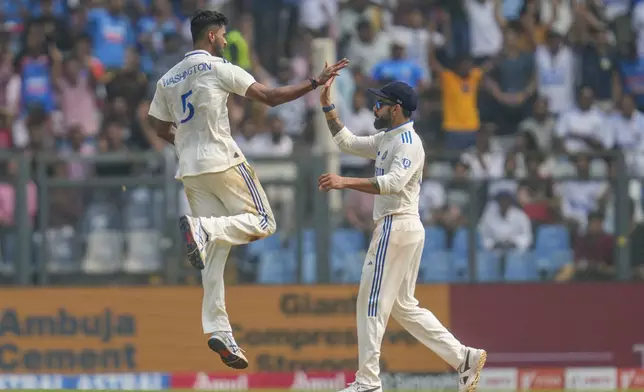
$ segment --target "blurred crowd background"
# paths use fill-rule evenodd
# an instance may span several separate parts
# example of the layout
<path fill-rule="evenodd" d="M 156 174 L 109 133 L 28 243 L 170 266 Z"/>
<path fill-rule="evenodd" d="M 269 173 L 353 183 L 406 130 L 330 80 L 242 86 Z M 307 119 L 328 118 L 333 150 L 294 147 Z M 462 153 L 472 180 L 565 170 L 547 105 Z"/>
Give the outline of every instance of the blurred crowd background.
<path fill-rule="evenodd" d="M 157 80 L 191 48 L 189 18 L 197 8 L 217 9 L 229 16 L 227 58 L 270 87 L 303 81 L 312 74 L 312 44 L 316 38 L 329 38 L 336 43 L 337 57 L 351 60 L 350 68 L 336 79 L 335 101 L 343 121 L 356 135 L 374 134 L 372 100 L 364 89 L 400 79 L 416 87 L 421 100 L 413 121 L 427 152 L 426 176 L 421 189 L 420 215 L 427 228 L 421 281 L 466 281 L 476 269 L 476 280 L 611 280 L 617 278 L 618 257 L 624 265 L 622 278 L 644 279 L 643 169 L 644 165 L 644 0 L 4 0 L 0 0 L 0 148 L 26 157 L 55 156 L 44 175 L 37 176 L 35 165 L 25 189 L 25 209 L 34 244 L 48 243 L 48 250 L 40 253 L 54 272 L 82 267 L 83 274 L 154 271 L 175 255 L 163 243 L 165 222 L 158 223 L 168 192 L 120 187 L 101 192 L 77 188 L 53 188 L 44 194 L 42 179 L 51 178 L 83 182 L 92 179 L 141 178 L 172 170 L 153 160 L 135 163 L 128 159 L 92 162 L 93 157 L 111 153 L 126 156 L 147 152 L 173 162 L 175 152 L 156 137 L 145 119 Z M 243 282 L 286 283 L 298 280 L 316 282 L 314 187 L 298 193 L 290 186 L 266 184 L 281 229 L 278 235 L 232 252 L 231 279 Z M 230 123 L 242 150 L 252 162 L 314 155 L 316 151 L 315 119 L 319 108 L 317 91 L 301 99 L 272 109 L 232 95 L 229 100 Z M 357 282 L 372 223 L 373 196 L 350 191 L 342 194 L 342 206 L 329 239 L 330 281 Z M 5 159 L 0 170 L 0 245 L 5 274 L 13 272 L 17 257 L 15 228 L 17 160 Z M 361 158 L 340 156 L 342 174 L 373 177 L 373 164 Z M 293 213 L 296 198 L 304 198 L 304 218 Z M 174 216 L 190 210 L 181 195 Z M 292 240 L 295 226 L 302 228 L 298 247 Z"/>

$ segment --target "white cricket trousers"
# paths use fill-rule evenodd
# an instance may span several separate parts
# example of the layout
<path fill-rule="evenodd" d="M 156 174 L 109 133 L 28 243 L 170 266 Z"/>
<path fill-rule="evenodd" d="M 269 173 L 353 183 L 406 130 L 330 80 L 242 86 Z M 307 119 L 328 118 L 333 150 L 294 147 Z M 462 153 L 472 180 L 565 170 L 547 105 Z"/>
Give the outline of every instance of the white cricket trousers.
<path fill-rule="evenodd" d="M 202 226 L 214 240 L 207 245 L 205 267 L 201 272 L 204 291 L 202 307 L 202 324 L 204 333 L 208 334 L 217 331 L 232 331 L 225 305 L 224 272 L 225 264 L 232 245 L 242 245 L 269 236 L 275 232 L 276 224 L 265 193 L 252 168 L 246 162 L 225 171 L 181 178 L 193 216 L 200 218 Z"/>
<path fill-rule="evenodd" d="M 359 366 L 356 376 L 356 381 L 369 386 L 381 386 L 379 361 L 382 340 L 390 315 L 414 337 L 456 369 L 464 359 L 465 348 L 440 322 L 430 311 L 419 307 L 414 295 L 424 242 L 425 232 L 419 217 L 398 215 L 400 216 L 386 216 L 379 221 L 373 235 L 366 257 L 362 272 L 357 304 L 357 326 L 359 353 Z"/>

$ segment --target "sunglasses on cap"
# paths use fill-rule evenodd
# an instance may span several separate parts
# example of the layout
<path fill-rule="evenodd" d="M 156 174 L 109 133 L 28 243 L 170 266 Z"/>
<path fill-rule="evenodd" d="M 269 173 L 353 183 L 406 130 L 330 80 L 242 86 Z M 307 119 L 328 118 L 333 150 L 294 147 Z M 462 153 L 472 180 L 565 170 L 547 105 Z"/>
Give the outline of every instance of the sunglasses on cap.
<path fill-rule="evenodd" d="M 392 106 L 397 105 L 397 103 L 385 100 L 377 100 L 375 104 L 377 110 L 378 110 L 385 106 Z"/>

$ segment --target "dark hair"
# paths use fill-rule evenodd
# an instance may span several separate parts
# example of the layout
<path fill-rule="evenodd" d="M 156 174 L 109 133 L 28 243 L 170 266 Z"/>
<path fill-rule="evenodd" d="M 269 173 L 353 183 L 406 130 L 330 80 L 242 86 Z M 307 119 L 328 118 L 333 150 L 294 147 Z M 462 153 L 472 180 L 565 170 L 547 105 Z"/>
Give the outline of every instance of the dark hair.
<path fill-rule="evenodd" d="M 405 118 L 410 118 L 412 116 L 412 112 L 409 110 L 401 107 L 402 109 L 403 116 L 407 117 Z"/>
<path fill-rule="evenodd" d="M 221 27 L 228 25 L 228 19 L 221 13 L 216 11 L 206 10 L 197 10 L 195 14 L 191 20 L 191 32 L 193 43 L 195 43 L 200 39 L 204 32 L 206 30 L 211 26 L 215 25 Z"/>

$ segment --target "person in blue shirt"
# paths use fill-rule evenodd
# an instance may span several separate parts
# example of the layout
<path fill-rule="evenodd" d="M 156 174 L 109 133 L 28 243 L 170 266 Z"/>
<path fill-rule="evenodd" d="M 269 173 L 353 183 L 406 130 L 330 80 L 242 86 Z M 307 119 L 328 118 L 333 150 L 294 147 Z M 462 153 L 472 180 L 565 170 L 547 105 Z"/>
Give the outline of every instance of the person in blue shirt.
<path fill-rule="evenodd" d="M 108 0 L 107 9 L 98 8 L 91 11 L 88 15 L 88 32 L 93 41 L 94 54 L 104 65 L 108 69 L 117 69 L 123 67 L 125 63 L 126 51 L 135 44 L 135 34 L 130 20 L 124 13 L 124 0 Z"/>
<path fill-rule="evenodd" d="M 635 44 L 633 43 L 620 53 L 619 66 L 619 74 L 621 81 L 621 86 L 624 92 L 633 96 L 637 102 L 638 110 L 644 111 L 644 59 L 638 55 Z"/>
<path fill-rule="evenodd" d="M 401 81 L 415 88 L 421 87 L 427 78 L 422 68 L 415 62 L 405 58 L 405 48 L 401 43 L 393 42 L 391 49 L 391 58 L 382 61 L 376 64 L 372 71 L 372 79 L 377 82 L 381 83 L 393 80 Z"/>
<path fill-rule="evenodd" d="M 14 62 L 14 69 L 15 73 L 21 76 L 21 109 L 24 114 L 27 107 L 34 106 L 39 106 L 47 113 L 52 112 L 55 108 L 55 99 L 52 87 L 52 73 L 56 74 L 60 71 L 62 56 L 53 43 L 47 45 L 44 34 L 42 25 L 38 24 L 30 24 L 29 28 L 26 32 L 23 50 L 19 53 Z"/>

